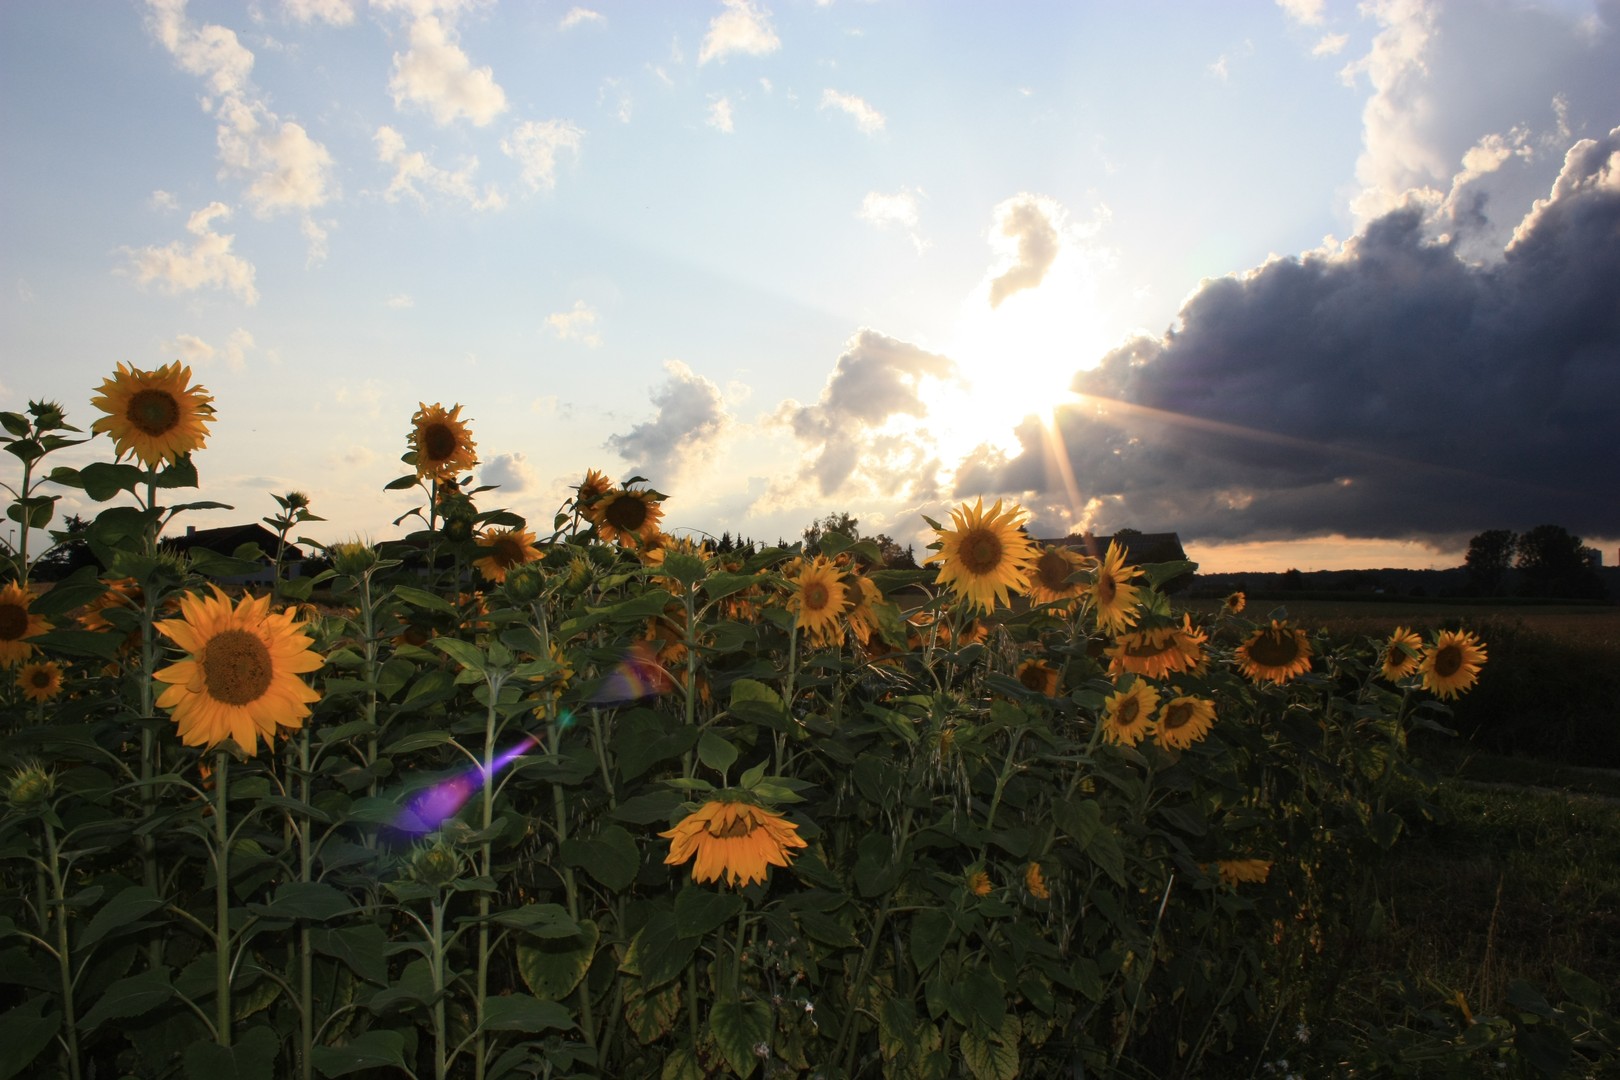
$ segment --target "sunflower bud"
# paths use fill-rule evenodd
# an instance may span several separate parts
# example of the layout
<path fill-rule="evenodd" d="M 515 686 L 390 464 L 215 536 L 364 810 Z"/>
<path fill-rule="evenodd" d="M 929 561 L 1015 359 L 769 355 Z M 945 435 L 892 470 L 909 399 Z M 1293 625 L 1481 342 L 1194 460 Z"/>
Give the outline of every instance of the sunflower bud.
<path fill-rule="evenodd" d="M 411 857 L 409 867 L 409 876 L 417 882 L 435 888 L 446 888 L 461 876 L 463 865 L 462 855 L 449 843 L 442 839 L 429 846 L 418 849 Z"/>
<path fill-rule="evenodd" d="M 15 809 L 24 810 L 36 808 L 48 801 L 55 793 L 56 785 L 54 775 L 36 763 L 28 763 L 13 772 L 7 790 L 7 799 Z"/>
<path fill-rule="evenodd" d="M 376 565 L 378 560 L 377 552 L 371 545 L 359 540 L 341 542 L 330 546 L 327 550 L 332 562 L 333 568 L 342 574 L 358 577 Z"/>
<path fill-rule="evenodd" d="M 538 565 L 532 563 L 515 567 L 507 571 L 505 585 L 507 593 L 515 602 L 526 603 L 537 599 L 540 595 L 544 581 L 542 573 Z"/>

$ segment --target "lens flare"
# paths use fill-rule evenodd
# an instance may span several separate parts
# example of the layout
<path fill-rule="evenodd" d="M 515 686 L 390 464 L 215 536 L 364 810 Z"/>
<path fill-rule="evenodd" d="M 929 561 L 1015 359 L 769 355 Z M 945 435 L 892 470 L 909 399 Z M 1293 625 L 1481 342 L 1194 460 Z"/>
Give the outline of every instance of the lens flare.
<path fill-rule="evenodd" d="M 674 687 L 674 682 L 668 671 L 658 662 L 656 648 L 645 642 L 631 646 L 623 660 L 610 671 L 590 700 L 595 704 L 618 704 L 639 700 L 646 697 L 669 693 Z"/>
<path fill-rule="evenodd" d="M 470 798 L 504 768 L 532 749 L 540 745 L 540 737 L 530 734 L 494 759 L 487 770 L 481 765 L 476 765 L 434 785 L 409 800 L 396 823 L 398 828 L 408 833 L 419 834 L 430 832 L 440 827 L 460 810 Z"/>

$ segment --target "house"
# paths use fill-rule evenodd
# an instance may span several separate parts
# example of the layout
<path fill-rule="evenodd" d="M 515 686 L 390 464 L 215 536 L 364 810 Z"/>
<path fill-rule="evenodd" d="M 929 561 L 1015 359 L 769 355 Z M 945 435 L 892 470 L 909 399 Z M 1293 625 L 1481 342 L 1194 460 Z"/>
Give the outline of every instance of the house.
<path fill-rule="evenodd" d="M 239 548 L 248 544 L 257 545 L 262 555 L 259 561 L 262 569 L 252 574 L 225 576 L 217 579 L 224 584 L 270 583 L 275 578 L 274 560 L 280 541 L 276 534 L 259 523 L 203 529 L 188 525 L 184 535 L 160 538 L 159 544 L 165 551 L 186 552 L 199 548 L 224 556 L 234 556 Z M 298 578 L 305 554 L 298 546 L 289 543 L 281 553 L 284 577 Z"/>
<path fill-rule="evenodd" d="M 1036 541 L 1037 543 L 1076 548 L 1085 554 L 1099 559 L 1105 555 L 1111 542 L 1116 542 L 1125 552 L 1125 562 L 1135 565 L 1188 560 L 1177 532 L 1144 533 L 1131 530 L 1122 530 L 1116 534 L 1099 536 L 1090 533 Z"/>

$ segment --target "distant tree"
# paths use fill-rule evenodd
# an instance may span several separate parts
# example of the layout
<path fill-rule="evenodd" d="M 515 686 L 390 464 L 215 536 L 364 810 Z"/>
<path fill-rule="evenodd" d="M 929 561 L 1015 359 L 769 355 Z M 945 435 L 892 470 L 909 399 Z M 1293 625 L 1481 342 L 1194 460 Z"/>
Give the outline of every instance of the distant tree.
<path fill-rule="evenodd" d="M 69 515 L 63 523 L 63 529 L 51 532 L 56 543 L 34 562 L 31 573 L 37 581 L 59 581 L 85 566 L 97 566 L 98 562 L 92 553 L 86 538 L 91 523 L 78 515 Z"/>
<path fill-rule="evenodd" d="M 1517 537 L 1515 566 L 1523 576 L 1523 591 L 1528 595 L 1542 597 L 1590 598 L 1604 596 L 1601 582 L 1589 563 L 1580 538 L 1571 534 L 1560 525 L 1540 525 Z"/>
<path fill-rule="evenodd" d="M 722 533 L 716 545 L 715 551 L 720 554 L 724 554 L 732 552 L 734 548 L 734 542 L 728 530 Z"/>
<path fill-rule="evenodd" d="M 1512 566 L 1519 539 L 1511 530 L 1496 529 L 1483 532 L 1472 538 L 1465 558 L 1465 565 L 1471 586 L 1479 595 L 1495 595 L 1499 593 L 1507 570 Z"/>
<path fill-rule="evenodd" d="M 1301 591 L 1304 586 L 1303 573 L 1296 568 L 1291 568 L 1284 572 L 1282 580 L 1282 588 L 1291 591 Z"/>
<path fill-rule="evenodd" d="M 847 512 L 840 512 L 836 514 L 829 514 L 813 523 L 802 531 L 805 553 L 809 555 L 820 555 L 820 540 L 823 535 L 830 532 L 838 532 L 856 540 L 860 539 L 858 519 Z"/>

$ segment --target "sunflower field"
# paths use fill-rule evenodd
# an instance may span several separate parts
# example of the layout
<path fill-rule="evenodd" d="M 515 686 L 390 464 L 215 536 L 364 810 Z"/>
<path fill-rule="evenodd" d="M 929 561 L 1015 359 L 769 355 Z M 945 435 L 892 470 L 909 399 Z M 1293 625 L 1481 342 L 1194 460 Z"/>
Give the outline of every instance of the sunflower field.
<path fill-rule="evenodd" d="M 885 570 L 875 545 L 828 533 L 818 547 L 720 552 L 699 536 L 665 532 L 667 497 L 642 479 L 587 474 L 549 523 L 526 522 L 471 482 L 477 446 L 460 406 L 423 405 L 408 427 L 397 490 L 420 493 L 400 540 L 323 543 L 330 570 L 292 575 L 285 552 L 318 517 L 304 494 L 275 495 L 275 549 L 179 553 L 161 538 L 179 515 L 204 508 L 195 461 L 215 420 L 209 396 L 178 363 L 149 372 L 122 366 L 100 388 L 89 435 L 50 402 L 0 416 L 21 479 L 10 485 L 10 521 L 49 530 L 63 488 L 103 507 L 78 535 L 95 562 L 44 588 L 30 582 L 29 528 L 7 559 L 1 596 L 0 1077 L 568 1077 L 1184 1077 L 1270 1074 L 1280 1059 L 1353 1069 L 1359 1050 L 1325 1034 L 1343 970 L 1374 911 L 1363 872 L 1425 808 L 1407 734 L 1444 725 L 1445 702 L 1475 684 L 1487 650 L 1462 630 L 1334 645 L 1274 612 L 1252 620 L 1239 594 L 1201 622 L 1173 609 L 1161 587 L 1191 564 L 1130 565 L 1123 553 L 1036 544 L 1015 504 L 962 504 L 942 523 L 923 570 Z M 1514 1029 L 1462 1023 L 1426 1045 L 1462 1060 L 1509 1060 Z M 47 465 L 50 454 L 102 434 L 109 453 L 80 469 Z M 269 581 L 226 585 L 269 566 Z"/>

